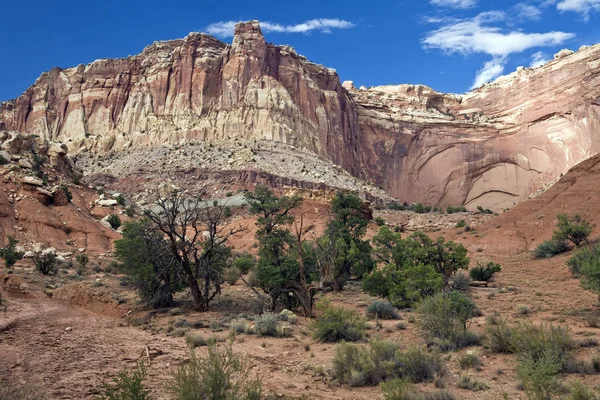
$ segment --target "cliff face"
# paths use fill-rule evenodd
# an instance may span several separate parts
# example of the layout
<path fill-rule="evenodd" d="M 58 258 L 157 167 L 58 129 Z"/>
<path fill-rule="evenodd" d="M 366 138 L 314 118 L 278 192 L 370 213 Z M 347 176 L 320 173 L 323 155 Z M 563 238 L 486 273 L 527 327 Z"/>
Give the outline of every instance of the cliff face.
<path fill-rule="evenodd" d="M 535 69 L 522 69 L 462 96 L 441 94 L 423 86 L 399 85 L 357 90 L 350 84 L 345 84 L 357 102 L 361 137 L 361 155 L 376 161 L 371 163 L 370 176 L 393 196 L 429 203 L 480 205 L 496 209 L 511 207 L 558 178 L 576 164 L 600 151 L 600 44 L 572 54 L 567 51 L 560 52 L 552 62 Z"/>
<path fill-rule="evenodd" d="M 257 21 L 238 25 L 233 43 L 228 45 L 204 34 L 192 34 L 181 40 L 154 43 L 137 56 L 116 60 L 100 60 L 88 65 L 45 73 L 21 97 L 0 106 L 0 128 L 32 133 L 68 143 L 70 152 L 116 152 L 144 147 L 205 141 L 266 140 L 281 142 L 313 152 L 322 158 L 342 167 L 357 177 L 370 179 L 399 199 L 433 204 L 478 205 L 499 209 L 511 206 L 560 176 L 572 166 L 600 150 L 600 45 L 571 54 L 561 54 L 559 58 L 537 69 L 524 69 L 463 96 L 441 94 L 423 86 L 400 85 L 358 90 L 350 84 L 342 85 L 335 71 L 309 62 L 289 47 L 265 43 Z"/>

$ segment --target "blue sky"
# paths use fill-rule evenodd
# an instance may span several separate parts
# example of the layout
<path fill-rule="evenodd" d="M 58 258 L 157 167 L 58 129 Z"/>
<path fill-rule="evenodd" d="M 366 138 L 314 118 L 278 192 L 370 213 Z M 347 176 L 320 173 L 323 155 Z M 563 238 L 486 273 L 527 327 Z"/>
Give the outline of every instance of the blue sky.
<path fill-rule="evenodd" d="M 3 42 L 0 58 L 0 101 L 18 97 L 42 72 L 55 67 L 68 67 L 102 58 L 124 57 L 136 54 L 153 41 L 180 38 L 192 31 L 211 31 L 229 43 L 231 22 L 254 19 L 264 22 L 266 38 L 270 43 L 291 45 L 311 60 L 336 69 L 342 80 L 353 80 L 357 86 L 407 83 L 428 85 L 439 91 L 461 93 L 484 81 L 515 70 L 518 65 L 526 66 L 549 59 L 561 48 L 577 49 L 582 45 L 600 43 L 600 0 L 407 0 L 359 2 L 351 0 L 255 1 L 239 0 L 203 1 L 107 0 L 99 2 L 64 3 L 33 0 L 8 2 L 2 5 L 0 31 Z"/>

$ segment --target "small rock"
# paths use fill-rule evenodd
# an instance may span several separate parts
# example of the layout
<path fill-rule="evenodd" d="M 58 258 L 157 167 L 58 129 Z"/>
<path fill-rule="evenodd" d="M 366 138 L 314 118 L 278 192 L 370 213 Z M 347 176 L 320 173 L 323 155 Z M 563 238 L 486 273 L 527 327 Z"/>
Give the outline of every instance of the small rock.
<path fill-rule="evenodd" d="M 65 331 L 68 332 L 72 331 L 72 327 L 67 327 L 66 326 Z"/>

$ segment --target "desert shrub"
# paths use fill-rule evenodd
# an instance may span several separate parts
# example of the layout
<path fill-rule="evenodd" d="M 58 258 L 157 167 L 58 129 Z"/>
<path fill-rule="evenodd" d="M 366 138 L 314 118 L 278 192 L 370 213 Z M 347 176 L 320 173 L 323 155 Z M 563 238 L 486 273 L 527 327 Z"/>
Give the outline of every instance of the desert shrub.
<path fill-rule="evenodd" d="M 9 163 L 10 161 L 7 159 L 2 155 L 0 155 L 0 165 L 5 165 Z"/>
<path fill-rule="evenodd" d="M 11 269 L 17 261 L 23 258 L 23 253 L 17 251 L 16 244 L 17 246 L 18 242 L 14 237 L 9 235 L 7 238 L 8 242 L 6 246 L 0 248 L 0 256 L 4 261 L 5 265 L 7 269 Z"/>
<path fill-rule="evenodd" d="M 484 382 L 475 379 L 466 375 L 460 377 L 457 387 L 462 389 L 474 391 L 481 391 L 489 389 L 489 385 Z"/>
<path fill-rule="evenodd" d="M 421 315 L 420 325 L 423 331 L 431 342 L 443 343 L 445 348 L 460 348 L 472 344 L 474 337 L 467 329 L 467 321 L 473 317 L 475 312 L 475 304 L 468 297 L 461 293 L 456 291 L 439 293 L 422 301 L 418 307 L 418 311 Z"/>
<path fill-rule="evenodd" d="M 243 333 L 253 333 L 253 331 L 250 326 L 248 321 L 247 320 L 243 318 L 238 318 L 240 319 L 234 319 L 229 322 L 229 328 L 230 332 L 232 332 L 236 334 Z"/>
<path fill-rule="evenodd" d="M 406 350 L 401 352 L 397 352 L 396 356 L 401 366 L 402 376 L 414 383 L 425 382 L 429 382 L 438 376 L 444 375 L 444 367 L 440 355 L 434 352 L 428 352 L 419 347 L 411 346 Z"/>
<path fill-rule="evenodd" d="M 513 336 L 513 331 L 504 320 L 498 317 L 489 317 L 486 324 L 485 341 L 486 346 L 494 353 L 512 353 L 514 350 L 512 346 Z"/>
<path fill-rule="evenodd" d="M 570 386 L 568 395 L 566 400 L 598 400 L 598 398 L 592 389 L 589 388 L 580 382 L 576 381 Z"/>
<path fill-rule="evenodd" d="M 466 353 L 458 358 L 458 364 L 460 368 L 464 370 L 475 369 L 479 369 L 483 364 L 481 360 L 476 354 L 470 353 Z"/>
<path fill-rule="evenodd" d="M 83 253 L 76 255 L 75 259 L 78 267 L 77 270 L 78 275 L 83 275 L 85 274 L 87 265 L 89 261 L 89 257 L 84 253 Z"/>
<path fill-rule="evenodd" d="M 486 263 L 479 261 L 475 267 L 470 270 L 470 276 L 473 280 L 478 281 L 490 281 L 493 277 L 494 274 L 501 271 L 501 265 L 492 261 L 489 261 Z"/>
<path fill-rule="evenodd" d="M 260 315 L 255 318 L 255 331 L 257 335 L 264 336 L 277 336 L 277 314 L 271 313 L 265 313 Z"/>
<path fill-rule="evenodd" d="M 297 317 L 298 318 L 296 314 L 290 310 L 286 309 L 283 309 L 278 315 L 279 320 L 288 322 L 294 325 L 297 321 Z"/>
<path fill-rule="evenodd" d="M 124 206 L 125 206 L 126 202 L 126 201 L 125 197 L 121 194 L 119 194 L 115 199 L 119 205 Z"/>
<path fill-rule="evenodd" d="M 194 351 L 190 352 L 190 362 L 180 366 L 173 373 L 172 378 L 171 389 L 177 400 L 203 400 L 207 399 L 218 400 L 259 400 L 262 395 L 262 385 L 260 380 L 250 374 L 251 365 L 247 360 L 234 353 L 230 346 L 218 347 L 214 345 L 208 347 L 206 352 L 200 355 Z"/>
<path fill-rule="evenodd" d="M 530 315 L 532 312 L 531 308 L 530 307 L 526 305 L 521 304 L 516 306 L 516 316 L 523 317 Z"/>
<path fill-rule="evenodd" d="M 415 385 L 404 379 L 394 379 L 382 383 L 381 386 L 384 396 L 384 400 L 455 400 L 455 397 L 451 393 L 444 390 L 432 392 L 421 392 Z"/>
<path fill-rule="evenodd" d="M 460 270 L 453 274 L 450 281 L 450 285 L 452 289 L 464 293 L 469 291 L 472 280 L 468 273 Z"/>
<path fill-rule="evenodd" d="M 71 203 L 73 198 L 73 196 L 71 192 L 70 191 L 68 186 L 64 184 L 63 184 L 58 187 L 65 193 L 65 195 L 69 203 Z"/>
<path fill-rule="evenodd" d="M 575 346 L 568 329 L 563 327 L 550 325 L 535 326 L 531 324 L 523 324 L 514 329 L 514 333 L 512 341 L 515 351 L 519 356 L 532 359 L 536 361 L 549 357 L 553 357 L 561 361 L 561 363 L 567 359 L 568 352 Z"/>
<path fill-rule="evenodd" d="M 379 226 L 384 226 L 386 223 L 385 219 L 384 219 L 381 217 L 376 217 L 374 220 L 375 223 Z"/>
<path fill-rule="evenodd" d="M 555 376 L 561 367 L 551 358 L 545 358 L 537 362 L 531 359 L 522 359 L 517 367 L 516 374 L 528 398 L 532 400 L 545 400 L 552 399 L 557 390 L 558 386 Z"/>
<path fill-rule="evenodd" d="M 237 268 L 233 266 L 231 266 L 226 268 L 223 272 L 223 276 L 225 281 L 231 285 L 235 285 L 235 284 L 238 280 L 241 273 L 241 271 Z"/>
<path fill-rule="evenodd" d="M 127 206 L 124 211 L 126 216 L 133 218 L 135 215 L 135 208 L 132 206 Z"/>
<path fill-rule="evenodd" d="M 324 312 L 312 323 L 312 327 L 315 339 L 325 342 L 356 341 L 362 340 L 364 336 L 364 332 L 366 328 L 366 324 L 364 320 L 357 311 L 351 310 L 347 310 L 342 307 L 337 307 L 332 305 L 327 301 L 322 301 L 316 306 Z"/>
<path fill-rule="evenodd" d="M 46 250 L 39 253 L 35 254 L 34 258 L 34 262 L 36 269 L 44 275 L 48 275 L 57 271 L 58 267 L 56 260 L 56 256 L 54 252 Z"/>
<path fill-rule="evenodd" d="M 557 217 L 558 221 L 557 228 L 554 232 L 553 237 L 554 240 L 567 240 L 571 242 L 576 246 L 580 246 L 583 242 L 587 242 L 588 238 L 592 231 L 591 224 L 583 219 L 580 215 L 576 214 L 572 216 L 568 216 L 567 214 L 558 214 Z"/>
<path fill-rule="evenodd" d="M 347 343 L 342 343 L 336 347 L 335 355 L 333 360 L 332 373 L 332 377 L 340 383 L 347 384 L 354 386 L 375 385 L 384 380 L 399 376 L 399 362 L 396 356 L 399 346 L 396 342 L 372 340 L 368 345 L 359 345 Z"/>
<path fill-rule="evenodd" d="M 493 211 L 489 209 L 485 209 L 481 206 L 477 206 L 478 213 L 479 212 L 485 214 L 493 214 Z"/>
<path fill-rule="evenodd" d="M 565 252 L 569 250 L 568 243 L 564 240 L 556 240 L 551 240 L 545 241 L 536 247 L 534 252 L 534 256 L 539 259 L 544 258 L 549 258 L 554 256 Z"/>
<path fill-rule="evenodd" d="M 188 331 L 189 332 L 185 332 L 185 338 L 186 342 L 190 347 L 194 348 L 198 347 L 207 346 L 209 342 L 205 337 L 199 334 Z"/>
<path fill-rule="evenodd" d="M 462 212 L 467 212 L 467 211 L 466 207 L 462 206 L 456 207 L 449 206 L 446 208 L 446 212 L 449 214 L 457 213 Z"/>
<path fill-rule="evenodd" d="M 233 260 L 232 266 L 240 270 L 242 274 L 246 274 L 255 267 L 256 261 L 254 257 L 248 253 L 243 253 Z"/>
<path fill-rule="evenodd" d="M 588 264 L 593 263 L 600 258 L 600 246 L 596 246 L 592 247 L 588 247 L 579 249 L 573 253 L 573 254 L 566 263 L 570 271 L 574 277 L 579 277 L 581 274 L 581 270 L 583 266 Z"/>
<path fill-rule="evenodd" d="M 112 214 L 108 216 L 107 221 L 114 230 L 118 229 L 121 225 L 121 221 L 117 214 Z"/>
<path fill-rule="evenodd" d="M 139 362 L 135 368 L 130 371 L 124 370 L 120 371 L 117 376 L 113 378 L 111 383 L 103 382 L 101 390 L 100 400 L 147 400 L 151 399 L 150 392 L 148 391 L 143 383 L 146 377 L 146 369 L 143 362 Z"/>
<path fill-rule="evenodd" d="M 367 308 L 367 316 L 372 318 L 385 319 L 398 319 L 398 313 L 396 309 L 389 301 L 385 300 L 376 300 L 371 302 Z"/>
<path fill-rule="evenodd" d="M 455 226 L 457 228 L 462 228 L 466 226 L 466 221 L 463 219 L 462 219 L 458 221 Z"/>

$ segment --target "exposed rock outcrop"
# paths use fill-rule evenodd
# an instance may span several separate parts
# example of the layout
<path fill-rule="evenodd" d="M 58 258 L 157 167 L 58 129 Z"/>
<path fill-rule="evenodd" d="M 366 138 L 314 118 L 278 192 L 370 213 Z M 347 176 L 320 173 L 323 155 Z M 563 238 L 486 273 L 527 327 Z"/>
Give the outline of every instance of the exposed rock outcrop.
<path fill-rule="evenodd" d="M 154 43 L 137 56 L 116 60 L 102 60 L 68 69 L 54 69 L 44 74 L 21 97 L 0 106 L 0 128 L 38 134 L 43 137 L 66 142 L 73 152 L 115 153 L 114 163 L 123 154 L 145 147 L 192 143 L 196 141 L 251 140 L 277 141 L 314 153 L 326 161 L 340 166 L 358 178 L 369 179 L 399 199 L 436 204 L 463 204 L 499 209 L 513 206 L 600 149 L 600 45 L 582 49 L 575 53 L 562 52 L 554 60 L 536 69 L 523 69 L 464 95 L 447 95 L 419 85 L 386 86 L 357 90 L 351 82 L 341 84 L 335 71 L 308 61 L 288 46 L 276 46 L 265 42 L 258 21 L 238 24 L 231 46 L 205 34 L 193 33 L 183 39 Z M 249 162 L 251 153 L 240 153 L 234 159 Z"/>

